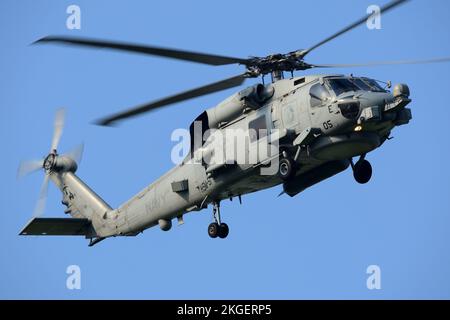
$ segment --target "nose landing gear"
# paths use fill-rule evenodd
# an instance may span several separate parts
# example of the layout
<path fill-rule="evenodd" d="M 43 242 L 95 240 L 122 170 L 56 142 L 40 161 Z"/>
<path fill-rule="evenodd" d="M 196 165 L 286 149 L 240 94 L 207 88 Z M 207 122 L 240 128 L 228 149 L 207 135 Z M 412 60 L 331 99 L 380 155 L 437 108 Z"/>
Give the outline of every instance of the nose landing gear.
<path fill-rule="evenodd" d="M 220 202 L 216 202 L 212 205 L 214 205 L 213 210 L 213 214 L 215 222 L 211 223 L 208 227 L 208 235 L 212 238 L 218 238 L 216 237 L 222 238 L 222 239 L 227 237 L 229 233 L 229 228 L 227 224 L 221 222 L 220 213 Z"/>
<path fill-rule="evenodd" d="M 353 170 L 353 174 L 355 179 L 358 183 L 363 184 L 367 183 L 371 179 L 372 173 L 372 167 L 369 161 L 365 160 L 364 155 L 354 164 L 352 160 L 351 161 L 351 165 Z"/>

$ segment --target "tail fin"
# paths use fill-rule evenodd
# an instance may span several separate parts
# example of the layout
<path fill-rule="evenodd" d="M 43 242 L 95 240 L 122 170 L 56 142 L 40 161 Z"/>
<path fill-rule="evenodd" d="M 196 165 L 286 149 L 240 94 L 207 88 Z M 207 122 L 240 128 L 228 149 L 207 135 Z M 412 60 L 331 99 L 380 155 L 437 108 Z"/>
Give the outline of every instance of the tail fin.
<path fill-rule="evenodd" d="M 50 175 L 50 179 L 54 182 L 61 191 L 63 195 L 62 203 L 68 208 L 64 212 L 75 218 L 86 219 L 90 221 L 97 237 L 105 237 L 114 235 L 116 231 L 111 219 L 106 219 L 108 212 L 113 210 L 109 205 L 78 177 L 73 172 L 67 171 L 59 173 L 55 172 Z"/>
<path fill-rule="evenodd" d="M 56 184 L 63 194 L 63 198 L 62 203 L 68 208 L 64 211 L 75 218 L 86 218 L 92 221 L 103 216 L 112 209 L 109 205 L 80 179 L 73 173 L 69 171 L 70 172 L 64 172 L 60 174 L 51 174 L 50 178 Z"/>

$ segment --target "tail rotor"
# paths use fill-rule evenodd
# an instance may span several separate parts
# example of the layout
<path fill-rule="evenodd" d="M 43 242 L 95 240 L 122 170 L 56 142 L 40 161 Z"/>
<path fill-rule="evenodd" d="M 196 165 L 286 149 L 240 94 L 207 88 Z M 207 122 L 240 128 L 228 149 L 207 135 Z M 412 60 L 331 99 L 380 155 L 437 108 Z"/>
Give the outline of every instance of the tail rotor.
<path fill-rule="evenodd" d="M 18 171 L 18 178 L 20 178 L 37 171 L 43 169 L 45 174 L 43 182 L 41 186 L 38 200 L 32 216 L 37 217 L 42 215 L 45 209 L 46 202 L 48 191 L 48 186 L 51 174 L 58 172 L 70 171 L 74 172 L 77 168 L 77 163 L 81 162 L 84 146 L 85 145 L 81 144 L 70 151 L 60 156 L 58 155 L 57 151 L 64 127 L 65 119 L 65 109 L 57 109 L 54 122 L 54 130 L 49 154 L 43 160 L 30 160 L 21 162 Z"/>

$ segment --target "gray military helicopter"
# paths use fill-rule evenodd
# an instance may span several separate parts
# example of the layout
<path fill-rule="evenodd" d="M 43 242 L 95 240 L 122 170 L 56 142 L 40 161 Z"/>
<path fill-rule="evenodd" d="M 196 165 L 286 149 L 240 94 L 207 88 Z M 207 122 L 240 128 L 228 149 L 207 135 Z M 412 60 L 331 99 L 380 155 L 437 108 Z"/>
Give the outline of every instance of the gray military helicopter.
<path fill-rule="evenodd" d="M 239 75 L 130 109 L 99 120 L 98 124 L 108 125 L 178 102 L 241 85 L 246 79 L 262 76 L 263 82 L 240 91 L 217 105 L 201 113 L 190 125 L 190 151 L 186 159 L 115 210 L 74 174 L 83 148 L 59 156 L 57 149 L 64 123 L 62 110 L 57 113 L 54 136 L 50 151 L 44 160 L 23 163 L 19 171 L 23 174 L 43 168 L 45 177 L 35 215 L 19 234 L 24 235 L 76 235 L 88 238 L 91 246 L 108 237 L 134 236 L 146 229 L 158 225 L 165 231 L 171 229 L 173 219 L 177 218 L 179 224 L 183 223 L 183 215 L 189 212 L 198 211 L 212 205 L 214 222 L 208 226 L 209 237 L 227 238 L 229 227 L 220 218 L 220 202 L 250 193 L 282 184 L 284 193 L 292 197 L 311 186 L 351 167 L 357 183 L 368 183 L 372 174 L 372 167 L 365 158 L 369 152 L 379 147 L 388 139 L 393 128 L 406 124 L 411 120 L 411 110 L 405 107 L 411 102 L 409 87 L 404 84 L 394 85 L 392 92 L 390 83 L 383 85 L 371 78 L 339 75 L 313 75 L 294 77 L 292 72 L 315 68 L 350 67 L 364 65 L 327 65 L 311 64 L 303 60 L 307 54 L 343 34 L 365 23 L 369 16 L 365 16 L 354 23 L 305 50 L 244 59 L 156 47 L 71 37 L 44 37 L 36 43 L 58 43 L 99 48 L 106 48 L 172 58 L 211 65 L 241 64 L 247 69 Z M 235 141 L 244 142 L 244 158 L 248 158 L 251 150 L 259 150 L 261 140 L 269 147 L 276 146 L 275 152 L 264 154 L 255 161 L 208 161 L 217 151 L 233 144 L 216 136 L 228 130 L 242 133 Z M 67 207 L 65 212 L 73 218 L 39 218 L 42 211 L 49 179 L 53 181 L 63 194 L 62 203 Z M 371 63 L 367 65 L 445 62 L 449 57 L 440 59 Z M 382 7 L 379 13 L 385 13 L 406 1 L 396 0 Z M 272 82 L 264 85 L 264 75 L 271 75 Z M 272 168 L 275 162 L 275 168 L 270 175 L 261 173 Z M 284 77 L 286 72 L 292 75 L 288 78 Z"/>

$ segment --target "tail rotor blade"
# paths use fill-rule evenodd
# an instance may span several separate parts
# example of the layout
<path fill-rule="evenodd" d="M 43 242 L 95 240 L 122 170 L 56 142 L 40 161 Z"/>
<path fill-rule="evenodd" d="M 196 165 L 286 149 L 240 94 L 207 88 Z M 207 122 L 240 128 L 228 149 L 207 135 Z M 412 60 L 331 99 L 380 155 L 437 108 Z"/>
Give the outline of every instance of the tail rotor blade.
<path fill-rule="evenodd" d="M 42 215 L 45 209 L 46 202 L 47 198 L 48 187 L 49 181 L 49 176 L 47 173 L 44 178 L 44 180 L 40 190 L 39 198 L 34 211 L 33 216 L 34 217 L 38 217 Z"/>
<path fill-rule="evenodd" d="M 28 160 L 30 161 L 25 161 L 21 162 L 19 168 L 18 167 L 17 177 L 20 178 L 24 177 L 26 175 L 31 174 L 31 173 L 39 170 L 42 169 L 43 165 L 43 160 Z"/>
<path fill-rule="evenodd" d="M 50 152 L 57 149 L 62 133 L 64 125 L 65 111 L 66 110 L 62 108 L 58 110 L 57 110 L 54 123 L 54 131 Z"/>
<path fill-rule="evenodd" d="M 63 155 L 64 156 L 71 158 L 73 160 L 79 165 L 81 161 L 84 149 L 84 144 L 82 143 Z"/>

